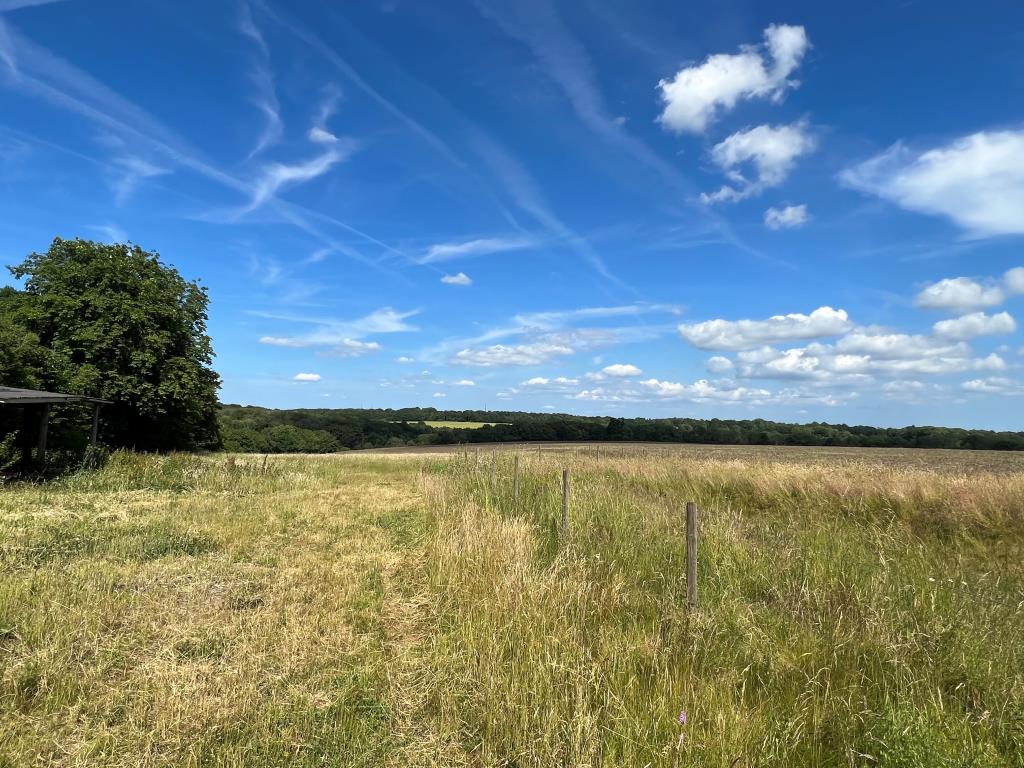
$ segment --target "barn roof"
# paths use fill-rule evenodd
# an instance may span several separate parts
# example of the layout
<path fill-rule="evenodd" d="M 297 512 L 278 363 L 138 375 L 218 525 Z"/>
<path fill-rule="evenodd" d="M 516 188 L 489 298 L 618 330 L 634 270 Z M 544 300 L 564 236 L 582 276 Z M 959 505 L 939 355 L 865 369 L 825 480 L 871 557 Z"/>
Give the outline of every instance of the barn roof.
<path fill-rule="evenodd" d="M 76 402 L 107 403 L 111 401 L 86 396 L 0 386 L 0 405 L 28 405 Z"/>

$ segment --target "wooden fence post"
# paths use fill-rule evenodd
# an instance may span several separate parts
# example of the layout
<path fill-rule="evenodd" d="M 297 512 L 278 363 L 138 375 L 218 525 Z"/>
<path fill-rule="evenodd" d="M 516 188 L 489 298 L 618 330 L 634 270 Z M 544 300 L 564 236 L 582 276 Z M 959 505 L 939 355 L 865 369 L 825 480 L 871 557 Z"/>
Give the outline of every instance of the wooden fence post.
<path fill-rule="evenodd" d="M 514 464 L 513 497 L 514 504 L 517 508 L 518 505 L 520 489 L 520 478 L 519 455 L 517 452 L 514 456 Z"/>
<path fill-rule="evenodd" d="M 687 605 L 691 610 L 697 607 L 697 505 L 693 502 L 687 502 L 686 507 L 686 555 L 687 559 L 686 570 Z"/>
<path fill-rule="evenodd" d="M 568 519 L 569 505 L 570 483 L 569 469 L 563 469 L 562 474 L 562 499 L 561 522 L 561 533 L 563 540 L 568 536 Z"/>

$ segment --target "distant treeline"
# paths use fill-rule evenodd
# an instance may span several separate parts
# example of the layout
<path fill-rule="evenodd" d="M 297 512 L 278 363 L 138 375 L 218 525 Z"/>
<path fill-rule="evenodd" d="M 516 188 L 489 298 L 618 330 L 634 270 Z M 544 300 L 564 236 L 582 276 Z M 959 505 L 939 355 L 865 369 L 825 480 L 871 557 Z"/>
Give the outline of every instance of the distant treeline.
<path fill-rule="evenodd" d="M 531 441 L 642 441 L 713 444 L 827 446 L 1024 450 L 1024 433 L 933 427 L 882 428 L 821 423 L 791 424 L 761 420 L 738 420 L 674 418 L 658 419 L 632 419 L 500 411 L 448 411 L 431 408 L 381 409 L 306 409 L 280 410 L 224 404 L 219 413 L 223 449 L 234 452 L 299 452 L 324 453 L 353 449 L 471 443 Z M 428 421 L 495 422 L 499 424 L 467 429 L 428 426 Z"/>

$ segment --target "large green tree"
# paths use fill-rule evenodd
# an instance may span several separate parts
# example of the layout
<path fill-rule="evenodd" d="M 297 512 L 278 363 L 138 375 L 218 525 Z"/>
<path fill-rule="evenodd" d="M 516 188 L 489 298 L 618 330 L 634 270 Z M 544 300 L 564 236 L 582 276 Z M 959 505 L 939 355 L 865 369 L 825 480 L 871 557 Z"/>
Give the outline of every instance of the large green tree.
<path fill-rule="evenodd" d="M 212 368 L 213 347 L 206 331 L 208 301 L 207 290 L 160 261 L 159 255 L 130 244 L 107 245 L 89 241 L 56 239 L 46 253 L 34 253 L 10 271 L 24 282 L 24 290 L 13 313 L 16 323 L 51 354 L 50 369 L 57 371 L 65 391 L 113 400 L 104 412 L 102 438 L 106 444 L 149 450 L 189 449 L 216 445 L 218 437 L 216 418 L 219 378 Z"/>

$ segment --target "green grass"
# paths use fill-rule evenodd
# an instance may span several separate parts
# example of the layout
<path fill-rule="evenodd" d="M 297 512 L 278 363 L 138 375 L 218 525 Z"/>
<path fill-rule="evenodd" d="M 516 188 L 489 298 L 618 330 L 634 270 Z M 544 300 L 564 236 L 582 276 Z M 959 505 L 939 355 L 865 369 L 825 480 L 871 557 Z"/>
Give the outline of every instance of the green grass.
<path fill-rule="evenodd" d="M 512 498 L 513 451 L 487 455 L 272 457 L 117 456 L 105 469 L 51 484 L 0 488 L 0 765 L 175 766 L 893 766 L 1024 767 L 1024 473 L 998 457 L 965 456 L 971 470 L 957 470 L 956 455 L 841 453 L 664 453 L 606 449 L 601 454 L 522 451 L 520 498 Z M 698 609 L 685 609 L 683 505 L 689 499 L 702 507 Z M 559 535 L 560 469 L 572 470 L 569 536 Z"/>

